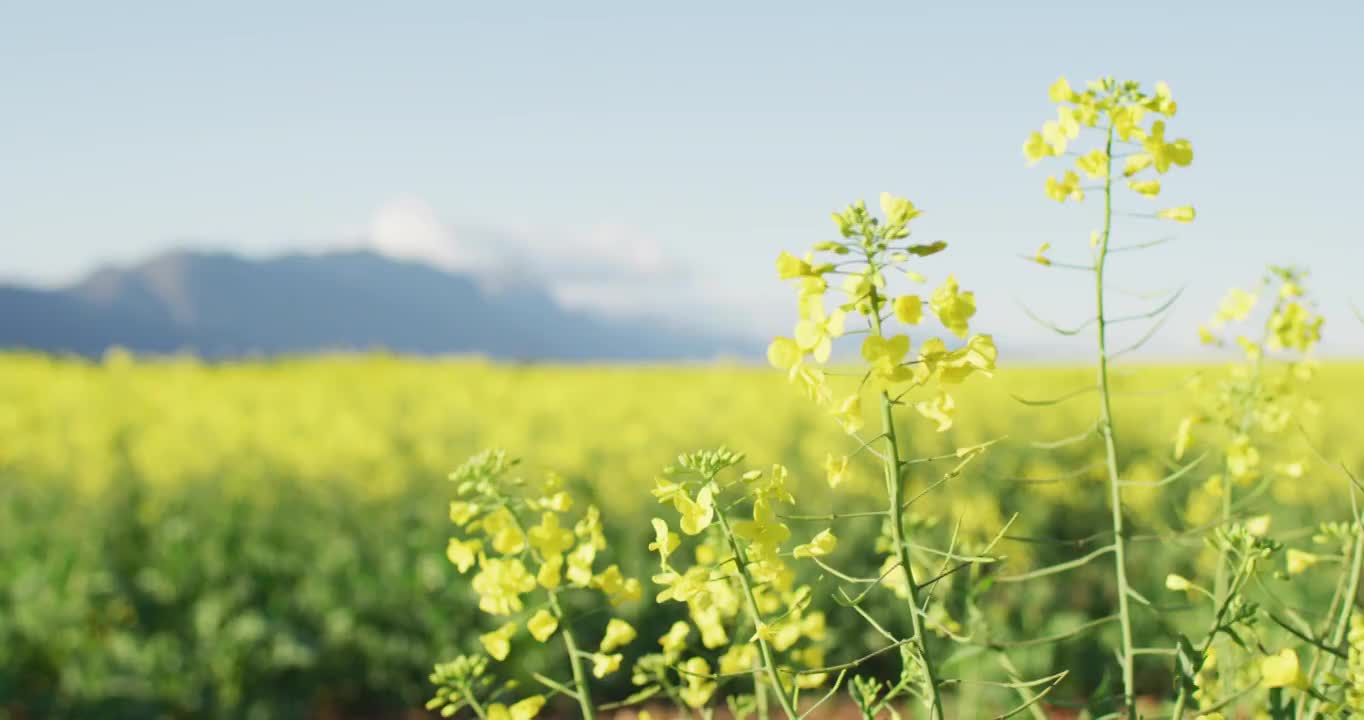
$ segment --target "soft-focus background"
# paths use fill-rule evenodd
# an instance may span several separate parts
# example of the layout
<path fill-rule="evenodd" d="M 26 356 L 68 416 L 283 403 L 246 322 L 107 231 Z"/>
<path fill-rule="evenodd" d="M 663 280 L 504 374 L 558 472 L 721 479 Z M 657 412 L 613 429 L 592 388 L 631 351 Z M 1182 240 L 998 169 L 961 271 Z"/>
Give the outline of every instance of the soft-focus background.
<path fill-rule="evenodd" d="M 479 616 L 445 555 L 449 471 L 483 446 L 507 446 L 534 471 L 557 470 L 602 507 L 626 572 L 648 578 L 649 482 L 678 452 L 725 443 L 748 453 L 752 464 L 787 463 L 814 504 L 855 507 L 876 476 L 868 464 L 837 497 L 822 483 L 824 454 L 849 450 L 839 428 L 760 362 L 767 338 L 791 331 L 795 302 L 773 273 L 773 256 L 831 237 L 830 209 L 890 190 L 923 207 L 915 237 L 950 245 L 921 266 L 934 284 L 953 271 L 980 302 L 973 328 L 998 338 L 1002 373 L 964 388 L 952 432 L 906 426 L 918 454 L 1007 437 L 925 508 L 944 540 L 958 521 L 968 536 L 986 537 L 1017 512 L 1011 535 L 1058 539 L 1007 544 L 1010 572 L 1072 557 L 1108 522 L 1101 478 L 1070 473 L 1099 459 L 1082 450 L 1039 451 L 1030 444 L 1082 432 L 1093 421 L 1093 396 L 1043 410 L 1010 397 L 1051 397 L 1088 381 L 1089 338 L 1057 339 L 1028 320 L 1019 302 L 1066 325 L 1083 322 L 1088 278 L 1045 271 L 1017 259 L 1048 240 L 1056 260 L 1083 259 L 1093 215 L 1049 202 L 1019 153 L 1023 137 L 1052 113 L 1044 90 L 1059 75 L 1169 81 L 1181 106 L 1170 132 L 1193 140 L 1197 160 L 1166 192 L 1200 213 L 1171 243 L 1115 260 L 1117 314 L 1145 307 L 1136 293 L 1188 287 L 1159 334 L 1123 364 L 1119 400 L 1128 478 L 1160 478 L 1191 377 L 1214 375 L 1223 356 L 1199 348 L 1194 330 L 1228 285 L 1250 285 L 1267 262 L 1307 266 L 1326 318 L 1316 414 L 1303 428 L 1327 457 L 1364 470 L 1356 411 L 1364 397 L 1364 328 L 1355 323 L 1358 176 L 1364 150 L 1358 131 L 1361 5 L 1340 3 L 1005 3 L 527 3 L 32 3 L 0 12 L 0 467 L 0 718 L 362 718 L 415 716 L 432 662 L 475 649 Z M 1056 586 L 993 594 L 996 625 L 1004 635 L 1059 632 L 1109 612 L 1114 592 L 1101 568 Z M 1308 466 L 1304 480 L 1263 497 L 1305 524 L 1334 517 L 1339 485 L 1295 438 L 1273 458 Z M 1078 669 L 1063 694 L 1101 684 L 1102 646 L 1092 638 L 1019 655 L 1024 675 L 1063 665 Z M 1178 489 L 1131 496 L 1139 536 L 1188 526 L 1198 514 Z M 839 562 L 870 574 L 873 527 L 865 540 L 844 536 Z M 674 616 L 647 603 L 626 611 L 646 638 L 662 633 Z M 1135 583 L 1157 589 L 1175 553 L 1145 552 Z M 1160 239 L 1167 228 L 1123 221 L 1123 244 Z M 549 662 L 533 648 L 517 655 L 521 673 Z M 851 619 L 830 613 L 836 632 L 863 632 Z M 628 692 L 623 672 L 607 690 Z"/>

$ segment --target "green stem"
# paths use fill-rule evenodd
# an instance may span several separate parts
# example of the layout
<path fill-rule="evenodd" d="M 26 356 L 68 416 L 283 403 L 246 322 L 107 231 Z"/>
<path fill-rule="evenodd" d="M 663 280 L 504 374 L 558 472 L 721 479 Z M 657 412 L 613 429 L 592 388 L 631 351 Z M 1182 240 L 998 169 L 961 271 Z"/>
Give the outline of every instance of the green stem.
<path fill-rule="evenodd" d="M 769 701 L 764 678 L 762 672 L 762 668 L 755 665 L 753 672 L 754 693 L 755 701 L 755 711 L 759 720 L 768 720 L 770 716 Z"/>
<path fill-rule="evenodd" d="M 1248 557 L 1243 560 L 1241 565 L 1232 576 L 1230 588 L 1226 598 L 1219 604 L 1210 628 L 1203 642 L 1203 646 L 1197 652 L 1197 664 L 1201 667 L 1218 634 L 1223 630 L 1223 623 L 1230 608 L 1232 599 L 1244 581 L 1252 563 L 1252 558 Z M 1187 685 L 1181 684 L 1172 716 L 1173 720 L 1181 720 L 1184 709 L 1188 699 Z"/>
<path fill-rule="evenodd" d="M 1124 707 L 1129 718 L 1136 718 L 1134 678 L 1133 634 L 1129 603 L 1129 589 L 1126 564 L 1126 539 L 1123 520 L 1121 487 L 1109 381 L 1107 343 L 1107 325 L 1104 306 L 1104 277 L 1112 226 L 1112 191 L 1113 127 L 1108 128 L 1105 152 L 1107 163 L 1104 185 L 1104 219 L 1101 243 L 1095 264 L 1097 320 L 1098 360 L 1098 378 L 1101 396 L 1101 421 L 1108 469 L 1114 543 L 1114 567 L 1117 585 L 1121 634 L 1121 657 L 1123 681 Z"/>
<path fill-rule="evenodd" d="M 906 576 L 907 600 L 914 639 L 923 666 L 927 688 L 925 703 L 929 709 L 929 720 L 943 720 L 945 716 L 934 661 L 930 653 L 920 607 L 919 588 L 913 574 L 909 546 L 904 532 L 903 489 L 900 455 L 893 414 L 893 405 L 888 393 L 883 390 L 880 394 L 880 405 L 884 439 L 886 443 L 885 469 L 892 539 L 897 555 L 897 561 Z M 874 299 L 871 317 L 873 331 L 878 336 L 883 336 L 880 315 L 880 303 Z"/>
<path fill-rule="evenodd" d="M 743 593 L 746 609 L 755 628 L 761 628 L 763 624 L 762 616 L 758 608 L 748 567 L 749 565 L 746 555 L 734 535 L 724 512 L 717 512 L 716 515 L 735 559 L 737 574 Z M 774 654 L 769 644 L 760 634 L 755 632 L 757 642 L 768 679 L 788 720 L 798 720 L 799 716 L 777 670 Z"/>
<path fill-rule="evenodd" d="M 1361 570 L 1364 570 L 1364 525 L 1357 511 L 1355 511 L 1355 538 L 1352 548 L 1350 572 L 1342 603 L 1341 613 L 1330 639 L 1330 646 L 1338 648 L 1342 646 L 1348 636 L 1355 601 L 1360 585 Z M 1335 655 L 1326 655 L 1325 660 L 1326 666 L 1322 671 L 1330 674 L 1336 662 Z M 1321 705 L 1320 701 L 1314 700 L 1308 713 L 1309 718 L 1316 717 Z M 1354 505 L 1355 489 L 1351 483 L 1352 506 Z"/>
<path fill-rule="evenodd" d="M 472 689 L 465 685 L 462 699 L 466 701 L 475 714 L 482 720 L 486 720 L 487 713 L 484 707 L 478 702 Z"/>
<path fill-rule="evenodd" d="M 1264 362 L 1264 350 L 1270 330 L 1267 319 L 1259 343 L 1259 350 L 1256 354 L 1252 365 L 1247 394 L 1244 399 L 1237 430 L 1238 435 L 1246 435 L 1252 427 Z M 1219 544 L 1214 589 L 1215 604 L 1220 605 L 1228 600 L 1230 562 L 1225 544 Z M 1229 467 L 1228 458 L 1224 456 L 1222 470 L 1221 527 L 1226 528 L 1232 520 L 1234 503 L 1234 486 Z M 1226 656 L 1224 671 L 1227 676 L 1234 677 L 1239 670 L 1238 657 L 1233 652 Z M 1269 317 L 1278 312 L 1279 306 L 1277 302 Z"/>
<path fill-rule="evenodd" d="M 1261 375 L 1263 370 L 1263 350 L 1268 337 L 1269 329 L 1267 320 L 1259 345 L 1260 350 L 1255 356 L 1249 382 L 1249 391 L 1244 400 L 1238 425 L 1238 435 L 1248 434 L 1254 419 L 1254 412 L 1259 392 Z M 1223 458 L 1221 526 L 1225 527 L 1230 523 L 1234 504 L 1232 479 L 1229 470 L 1226 457 Z M 1214 594 L 1218 604 L 1222 601 L 1227 590 L 1229 565 L 1225 546 L 1219 547 Z M 1270 316 L 1277 313 L 1279 307 L 1277 303 Z"/>
<path fill-rule="evenodd" d="M 591 696 L 586 674 L 574 635 L 565 620 L 564 613 L 557 599 L 557 593 L 550 591 L 549 596 L 549 602 L 553 613 L 560 622 L 560 630 L 569 660 L 578 702 L 583 720 L 596 720 L 596 715 Z"/>

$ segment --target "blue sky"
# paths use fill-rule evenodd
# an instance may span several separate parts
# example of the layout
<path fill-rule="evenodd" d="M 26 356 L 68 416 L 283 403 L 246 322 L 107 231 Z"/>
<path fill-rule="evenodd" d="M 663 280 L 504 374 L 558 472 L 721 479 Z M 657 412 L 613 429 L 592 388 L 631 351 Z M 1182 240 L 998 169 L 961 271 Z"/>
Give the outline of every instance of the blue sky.
<path fill-rule="evenodd" d="M 1041 192 L 1047 168 L 1025 168 L 1020 142 L 1053 113 L 1045 89 L 1060 74 L 1078 83 L 1102 74 L 1170 83 L 1181 106 L 1170 133 L 1193 140 L 1196 162 L 1166 183 L 1169 203 L 1194 203 L 1201 217 L 1191 226 L 1122 225 L 1120 240 L 1140 241 L 1176 228 L 1177 243 L 1120 258 L 1116 284 L 1150 290 L 1190 286 L 1154 353 L 1178 354 L 1226 286 L 1252 281 L 1266 262 L 1310 265 L 1328 319 L 1326 351 L 1364 351 L 1364 330 L 1349 318 L 1349 302 L 1364 303 L 1357 285 L 1364 98 L 1359 90 L 1364 2 L 1337 2 L 769 3 L 445 2 L 11 3 L 0 26 L 0 243 L 0 278 L 49 284 L 67 281 L 101 262 L 128 262 L 173 246 L 231 249 L 251 254 L 366 246 L 491 276 L 529 273 L 571 304 L 617 313 L 646 312 L 765 335 L 789 331 L 792 298 L 773 276 L 772 257 L 830 236 L 829 210 L 885 190 L 908 196 L 924 209 L 915 237 L 949 242 L 951 250 L 924 265 L 933 280 L 952 270 L 981 299 L 977 325 L 1030 352 L 1068 352 L 1026 321 L 1016 298 L 1065 323 L 1084 320 L 1085 280 L 1017 260 L 1048 240 L 1057 258 L 1081 258 L 1098 205 L 1058 207 Z"/>

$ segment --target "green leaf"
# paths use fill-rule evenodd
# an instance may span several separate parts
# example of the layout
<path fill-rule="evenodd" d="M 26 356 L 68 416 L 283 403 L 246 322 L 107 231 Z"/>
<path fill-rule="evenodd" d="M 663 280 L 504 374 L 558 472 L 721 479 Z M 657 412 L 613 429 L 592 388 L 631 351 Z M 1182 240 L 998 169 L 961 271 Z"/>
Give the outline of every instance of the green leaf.
<path fill-rule="evenodd" d="M 938 241 L 933 243 L 927 244 L 911 245 L 906 248 L 908 252 L 921 257 L 929 256 L 940 252 L 946 249 L 947 245 L 944 241 Z"/>

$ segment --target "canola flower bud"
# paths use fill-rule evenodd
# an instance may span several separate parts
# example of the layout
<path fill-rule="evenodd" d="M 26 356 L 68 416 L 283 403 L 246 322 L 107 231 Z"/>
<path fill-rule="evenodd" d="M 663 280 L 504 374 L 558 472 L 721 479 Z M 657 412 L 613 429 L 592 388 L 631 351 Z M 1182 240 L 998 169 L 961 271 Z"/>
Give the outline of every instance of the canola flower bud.
<path fill-rule="evenodd" d="M 831 531 L 827 529 L 817 534 L 810 542 L 795 547 L 792 554 L 796 559 L 825 557 L 833 553 L 837 546 L 837 539 Z"/>
<path fill-rule="evenodd" d="M 1194 208 L 1187 206 L 1163 209 L 1157 212 L 1156 217 L 1181 223 L 1189 223 L 1193 221 L 1196 215 Z"/>
<path fill-rule="evenodd" d="M 1193 583 L 1181 575 L 1175 574 L 1170 574 L 1166 576 L 1165 587 L 1169 590 L 1179 592 L 1185 592 L 1190 590 L 1194 587 Z"/>

